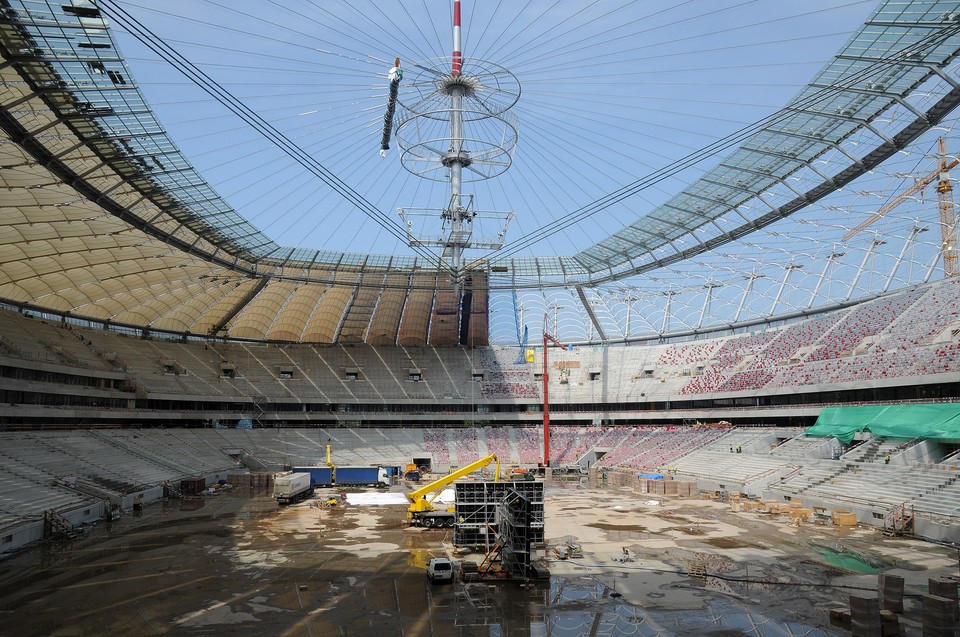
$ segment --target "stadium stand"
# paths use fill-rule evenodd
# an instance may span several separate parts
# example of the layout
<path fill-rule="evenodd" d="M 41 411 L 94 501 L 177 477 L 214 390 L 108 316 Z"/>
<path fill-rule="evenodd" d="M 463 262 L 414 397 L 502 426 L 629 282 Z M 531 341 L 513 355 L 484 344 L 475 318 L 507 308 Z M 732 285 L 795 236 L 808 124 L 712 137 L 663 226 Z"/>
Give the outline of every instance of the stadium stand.
<path fill-rule="evenodd" d="M 518 362 L 518 348 L 500 347 L 481 348 L 381 347 L 362 344 L 341 347 L 154 338 L 113 330 L 95 329 L 69 321 L 5 310 L 0 331 L 0 353 L 10 376 L 29 366 L 37 374 L 37 365 L 78 378 L 115 398 L 196 397 L 196 401 L 261 405 L 268 414 L 275 405 L 331 404 L 406 403 L 436 411 L 443 405 L 473 408 L 476 402 L 507 405 L 515 415 L 542 401 L 539 349 L 534 363 Z M 804 319 L 762 333 L 727 336 L 701 343 L 618 347 L 605 346 L 552 351 L 551 400 L 563 412 L 563 405 L 627 403 L 640 409 L 677 396 L 692 398 L 764 394 L 776 396 L 786 389 L 854 389 L 870 381 L 917 386 L 917 377 L 938 384 L 960 367 L 960 319 L 955 312 L 959 285 L 951 280 L 899 293 L 857 308 Z"/>
<path fill-rule="evenodd" d="M 0 483 L 9 487 L 0 500 L 0 537 L 38 539 L 28 533 L 49 509 L 60 511 L 81 523 L 92 521 L 112 506 L 129 506 L 135 496 L 147 502 L 163 497 L 163 486 L 200 475 L 215 481 L 253 464 L 271 472 L 299 465 L 323 464 L 328 443 L 336 463 L 347 465 L 378 463 L 399 467 L 418 457 L 431 457 L 434 471 L 443 472 L 488 452 L 497 453 L 504 465 L 535 466 L 540 459 L 542 432 L 536 428 L 473 427 L 454 431 L 446 428 L 117 429 L 0 432 Z M 923 441 L 867 437 L 844 448 L 834 440 L 804 436 L 802 429 L 700 426 L 688 427 L 587 427 L 558 428 L 553 435 L 558 444 L 557 465 L 571 463 L 601 448 L 604 453 L 592 470 L 628 469 L 696 481 L 702 491 L 740 492 L 748 498 L 779 500 L 854 512 L 862 524 L 882 526 L 893 508 L 908 507 L 922 533 L 941 540 L 960 534 L 960 483 L 955 465 L 929 461 L 931 452 L 945 458 L 955 450 L 949 444 L 932 452 Z M 3 550 L 12 550 L 21 544 L 11 539 Z M 922 450 L 924 462 L 912 461 Z M 888 464 L 884 460 L 887 452 L 895 459 Z M 517 435 L 515 448 L 510 435 Z"/>

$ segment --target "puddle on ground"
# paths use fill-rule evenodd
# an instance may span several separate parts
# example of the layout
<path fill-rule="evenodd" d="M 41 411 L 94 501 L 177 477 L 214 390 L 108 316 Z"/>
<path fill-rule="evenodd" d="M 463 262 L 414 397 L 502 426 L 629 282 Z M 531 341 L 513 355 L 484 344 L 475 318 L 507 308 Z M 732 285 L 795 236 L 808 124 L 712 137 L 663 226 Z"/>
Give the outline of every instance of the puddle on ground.
<path fill-rule="evenodd" d="M 695 522 L 688 518 L 669 511 L 660 512 L 653 514 L 666 521 L 682 524 L 694 524 Z"/>
<path fill-rule="evenodd" d="M 644 532 L 648 531 L 647 527 L 640 525 L 621 525 L 599 522 L 588 524 L 585 526 L 587 526 L 607 531 L 633 532 Z"/>
<path fill-rule="evenodd" d="M 408 549 L 409 554 L 407 564 L 412 567 L 424 570 L 425 571 L 430 560 L 435 557 L 444 557 L 443 551 L 438 549 L 418 549 Z"/>
<path fill-rule="evenodd" d="M 740 549 L 749 547 L 758 548 L 762 548 L 757 545 L 744 542 L 736 538 L 728 537 L 720 537 L 718 538 L 711 538 L 704 540 L 705 543 L 720 549 Z"/>
<path fill-rule="evenodd" d="M 600 529 L 606 532 L 606 541 L 645 540 L 650 538 L 652 534 L 648 531 L 646 527 L 639 525 L 620 525 L 597 522 L 599 523 L 588 524 L 587 526 Z"/>
<path fill-rule="evenodd" d="M 665 532 L 677 532 L 691 536 L 703 536 L 707 531 L 698 524 L 689 526 L 683 526 L 669 527 L 663 530 Z"/>
<path fill-rule="evenodd" d="M 587 634 L 607 635 L 615 637 L 642 635 L 710 635 L 801 634 L 807 637 L 825 637 L 840 634 L 800 622 L 784 624 L 742 606 L 735 600 L 704 596 L 704 591 L 686 591 L 692 596 L 699 594 L 696 612 L 670 609 L 671 603 L 661 606 L 659 601 L 680 594 L 682 590 L 669 583 L 677 579 L 671 573 L 657 577 L 647 574 L 633 574 L 631 578 L 644 577 L 651 579 L 646 585 L 634 584 L 635 591 L 623 579 L 618 583 L 612 578 L 552 578 L 547 596 L 551 602 L 541 617 L 531 617 L 528 634 L 556 637 L 577 637 Z M 768 632 L 758 633 L 757 626 Z M 667 625 L 678 632 L 668 632 Z"/>

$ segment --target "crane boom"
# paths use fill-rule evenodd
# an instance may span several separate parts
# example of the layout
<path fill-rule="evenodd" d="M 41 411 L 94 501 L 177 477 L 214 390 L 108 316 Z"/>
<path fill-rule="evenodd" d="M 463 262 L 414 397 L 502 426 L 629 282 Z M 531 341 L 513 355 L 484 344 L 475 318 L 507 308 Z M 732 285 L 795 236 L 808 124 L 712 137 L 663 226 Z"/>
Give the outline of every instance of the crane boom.
<path fill-rule="evenodd" d="M 939 142 L 941 150 L 938 169 L 919 179 L 909 188 L 883 206 L 873 215 L 848 231 L 843 237 L 843 241 L 847 241 L 878 220 L 912 196 L 921 191 L 936 180 L 940 179 L 942 184 L 944 179 L 940 176 L 960 164 L 960 159 L 955 158 L 947 162 L 945 158 L 942 137 Z"/>

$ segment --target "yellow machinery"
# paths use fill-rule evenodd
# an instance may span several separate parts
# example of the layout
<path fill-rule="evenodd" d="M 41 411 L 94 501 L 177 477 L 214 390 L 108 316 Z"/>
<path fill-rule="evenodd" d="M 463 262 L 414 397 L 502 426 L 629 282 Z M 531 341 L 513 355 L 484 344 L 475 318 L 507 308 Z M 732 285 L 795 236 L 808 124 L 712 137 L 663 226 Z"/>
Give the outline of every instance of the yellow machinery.
<path fill-rule="evenodd" d="M 960 264 L 958 264 L 958 240 L 953 199 L 953 191 L 949 170 L 960 165 L 960 159 L 955 157 L 948 160 L 945 143 L 942 137 L 938 139 L 938 168 L 924 177 L 916 179 L 915 184 L 890 201 L 858 225 L 847 232 L 842 241 L 847 241 L 878 220 L 895 208 L 918 193 L 920 193 L 930 184 L 937 180 L 938 206 L 940 217 L 941 239 L 941 249 L 945 279 L 960 276 Z"/>
<path fill-rule="evenodd" d="M 437 527 L 453 527 L 454 511 L 446 510 L 437 511 L 433 506 L 433 502 L 440 494 L 443 488 L 460 478 L 485 467 L 492 463 L 496 462 L 494 481 L 499 479 L 500 462 L 495 454 L 491 454 L 418 489 L 411 491 L 407 495 L 411 503 L 408 509 L 408 518 L 414 526 Z"/>

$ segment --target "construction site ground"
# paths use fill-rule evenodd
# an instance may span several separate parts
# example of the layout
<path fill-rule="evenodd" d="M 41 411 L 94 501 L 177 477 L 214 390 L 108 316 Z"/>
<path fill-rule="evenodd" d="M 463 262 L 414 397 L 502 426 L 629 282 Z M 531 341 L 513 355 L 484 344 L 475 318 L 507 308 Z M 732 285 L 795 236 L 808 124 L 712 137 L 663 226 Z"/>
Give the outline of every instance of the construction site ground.
<path fill-rule="evenodd" d="M 850 630 L 831 623 L 829 610 L 848 605 L 849 595 L 876 596 L 879 572 L 904 576 L 906 593 L 900 623 L 903 636 L 922 636 L 921 601 L 929 578 L 958 576 L 958 549 L 901 537 L 887 537 L 875 529 L 807 523 L 796 526 L 788 516 L 732 511 L 731 504 L 705 497 L 651 498 L 624 488 L 597 487 L 575 481 L 547 483 L 545 495 L 546 546 L 534 551 L 552 572 L 548 582 L 487 581 L 429 584 L 425 575 L 426 562 L 435 555 L 481 563 L 483 555 L 454 552 L 451 529 L 408 529 L 403 505 L 353 505 L 324 508 L 327 491 L 317 491 L 317 499 L 279 508 L 268 492 L 234 489 L 217 496 L 166 501 L 83 530 L 70 539 L 46 542 L 0 559 L 0 636 L 172 635 L 378 636 L 706 635 L 711 636 L 850 635 Z M 554 548 L 579 543 L 583 557 L 558 558 Z"/>

